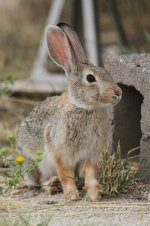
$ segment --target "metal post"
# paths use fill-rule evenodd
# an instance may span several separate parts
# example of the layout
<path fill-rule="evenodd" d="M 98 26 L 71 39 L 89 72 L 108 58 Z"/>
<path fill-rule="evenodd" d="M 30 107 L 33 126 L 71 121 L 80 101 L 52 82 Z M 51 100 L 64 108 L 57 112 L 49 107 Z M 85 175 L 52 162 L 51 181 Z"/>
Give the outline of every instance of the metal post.
<path fill-rule="evenodd" d="M 97 42 L 96 31 L 95 20 L 94 11 L 93 0 L 82 0 L 82 4 L 83 18 L 84 36 L 85 44 L 87 52 L 87 56 L 90 62 L 98 66 L 99 62 L 98 61 L 98 53 Z"/>
<path fill-rule="evenodd" d="M 37 57 L 35 61 L 31 75 L 29 79 L 30 80 L 33 82 L 37 83 L 49 83 L 49 84 L 54 91 L 56 90 L 57 92 L 57 85 L 62 84 L 63 88 L 66 84 L 66 81 L 64 77 L 60 74 L 55 74 L 55 76 L 51 77 L 45 68 L 45 64 L 48 56 L 48 54 L 45 37 L 45 32 L 43 32 L 43 33 L 38 51 Z M 60 16 L 62 12 L 64 6 L 65 0 L 53 0 L 50 12 L 49 13 L 45 26 L 47 26 L 49 24 L 57 24 L 59 21 Z"/>

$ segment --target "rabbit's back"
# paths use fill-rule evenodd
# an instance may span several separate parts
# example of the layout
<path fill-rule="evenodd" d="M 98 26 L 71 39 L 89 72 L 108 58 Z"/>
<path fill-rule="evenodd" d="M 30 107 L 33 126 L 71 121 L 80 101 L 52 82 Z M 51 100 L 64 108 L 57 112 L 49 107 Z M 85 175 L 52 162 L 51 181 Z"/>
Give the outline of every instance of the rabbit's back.
<path fill-rule="evenodd" d="M 34 155 L 37 150 L 42 150 L 43 152 L 44 140 L 44 130 L 48 122 L 54 114 L 56 110 L 57 106 L 57 102 L 58 96 L 54 96 L 56 97 L 50 97 L 48 98 L 33 109 L 27 117 L 22 121 L 21 125 L 17 128 L 17 132 L 16 137 L 17 147 L 26 155 Z"/>

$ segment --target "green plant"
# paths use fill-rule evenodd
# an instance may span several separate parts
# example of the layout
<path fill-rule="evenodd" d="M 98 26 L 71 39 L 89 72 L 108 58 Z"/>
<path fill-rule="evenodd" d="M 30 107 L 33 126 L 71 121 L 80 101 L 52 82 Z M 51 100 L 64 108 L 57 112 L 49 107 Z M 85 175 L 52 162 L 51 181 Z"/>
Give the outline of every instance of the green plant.
<path fill-rule="evenodd" d="M 133 183 L 135 178 L 137 174 L 137 169 L 134 168 L 133 165 L 128 163 L 127 159 L 121 159 L 121 153 L 120 146 L 118 143 L 118 147 L 116 152 L 115 152 L 111 155 L 107 148 L 105 149 L 102 154 L 102 158 L 99 165 L 98 179 L 102 186 L 103 186 L 104 194 L 105 195 L 111 196 L 114 194 L 118 194 L 122 192 Z"/>
<path fill-rule="evenodd" d="M 6 75 L 8 76 L 2 76 L 4 77 L 0 78 L 0 97 L 5 94 L 5 95 L 10 93 L 9 89 L 9 85 L 13 83 L 14 81 L 12 76 L 10 75 Z"/>
<path fill-rule="evenodd" d="M 26 159 L 25 158 L 23 155 L 18 155 L 18 151 L 15 144 L 15 137 L 12 133 L 8 133 L 10 134 L 7 134 L 6 139 L 9 143 L 9 145 L 0 148 L 0 160 L 6 168 L 7 166 L 8 168 L 8 169 L 4 174 L 5 182 L 3 186 L 0 186 L 0 193 L 3 193 L 11 191 L 12 189 L 16 187 L 16 186 L 23 178 L 23 176 L 26 172 L 34 170 L 37 166 L 40 161 L 42 161 L 43 157 L 42 156 L 42 152 L 38 150 L 36 153 L 35 158 L 31 163 L 27 170 L 24 164 L 23 164 Z"/>

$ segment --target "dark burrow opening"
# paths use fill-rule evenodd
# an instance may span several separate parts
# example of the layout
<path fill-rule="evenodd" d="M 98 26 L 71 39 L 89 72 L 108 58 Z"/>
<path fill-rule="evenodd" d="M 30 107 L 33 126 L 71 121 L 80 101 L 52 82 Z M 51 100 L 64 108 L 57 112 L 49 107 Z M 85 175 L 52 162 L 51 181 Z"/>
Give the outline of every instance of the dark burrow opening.
<path fill-rule="evenodd" d="M 141 127 L 140 123 L 141 119 L 141 106 L 143 101 L 143 97 L 140 92 L 139 92 L 133 87 L 120 84 L 119 86 L 120 86 L 123 92 L 122 99 L 119 104 L 115 106 L 114 113 L 114 119 L 115 127 L 113 137 L 113 148 L 115 151 L 119 140 L 120 142 L 122 156 L 123 158 L 127 156 L 128 151 L 140 146 L 140 140 L 142 135 L 141 131 Z M 135 150 L 130 156 L 134 156 L 139 154 L 140 153 L 140 149 Z"/>

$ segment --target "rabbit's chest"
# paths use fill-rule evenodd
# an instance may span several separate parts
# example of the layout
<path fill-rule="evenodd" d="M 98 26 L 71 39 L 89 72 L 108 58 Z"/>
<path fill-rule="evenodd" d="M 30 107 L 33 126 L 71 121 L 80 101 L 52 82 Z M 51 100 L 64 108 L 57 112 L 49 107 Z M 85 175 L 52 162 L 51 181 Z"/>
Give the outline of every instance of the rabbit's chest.
<path fill-rule="evenodd" d="M 59 147 L 61 152 L 66 153 L 63 157 L 65 162 L 71 161 L 70 162 L 71 165 L 81 161 L 85 159 L 88 159 L 92 161 L 96 161 L 101 158 L 102 149 L 106 147 L 109 143 L 110 131 L 109 121 L 108 116 L 106 111 L 104 115 L 101 115 L 101 113 L 97 112 L 98 113 L 82 115 L 82 113 L 80 114 L 74 114 L 74 118 L 66 114 L 66 120 L 65 124 L 60 128 L 62 128 L 59 132 L 61 131 L 62 137 L 62 141 L 61 139 L 59 140 L 60 144 Z"/>
<path fill-rule="evenodd" d="M 101 112 L 97 111 L 92 113 L 91 112 L 87 113 L 86 111 L 77 111 L 72 113 L 72 111 L 66 111 L 66 113 L 56 115 L 53 119 L 53 123 L 49 123 L 45 135 L 49 144 L 49 147 L 53 150 L 59 151 L 64 153 L 65 152 L 67 156 L 72 156 L 72 159 L 77 158 L 81 158 L 85 156 L 91 157 L 91 153 L 99 153 L 103 147 L 107 144 L 110 131 L 109 121 L 107 111 Z M 52 124 L 56 124 L 53 127 Z"/>
<path fill-rule="evenodd" d="M 98 111 L 92 113 L 78 112 L 74 115 L 73 119 L 72 117 L 68 115 L 68 117 L 66 114 L 66 122 L 63 130 L 64 134 L 64 138 L 65 140 L 66 146 L 71 147 L 76 153 L 77 149 L 78 151 L 89 150 L 95 150 L 100 149 L 101 145 L 107 142 L 107 139 L 109 131 L 109 121 L 107 112 L 104 113 L 106 114 L 100 114 L 102 113 Z"/>

